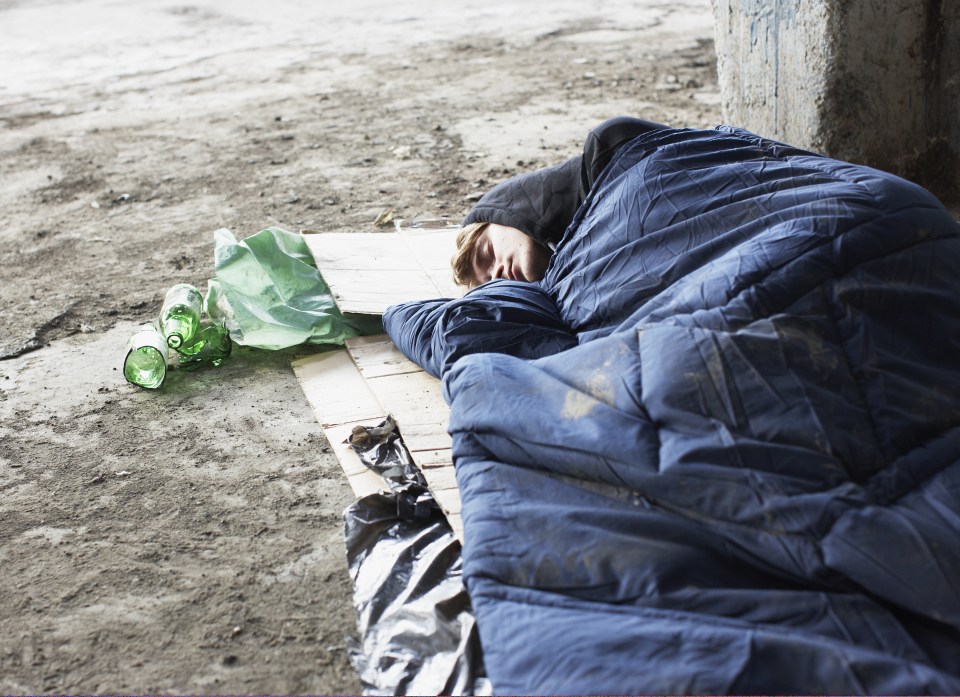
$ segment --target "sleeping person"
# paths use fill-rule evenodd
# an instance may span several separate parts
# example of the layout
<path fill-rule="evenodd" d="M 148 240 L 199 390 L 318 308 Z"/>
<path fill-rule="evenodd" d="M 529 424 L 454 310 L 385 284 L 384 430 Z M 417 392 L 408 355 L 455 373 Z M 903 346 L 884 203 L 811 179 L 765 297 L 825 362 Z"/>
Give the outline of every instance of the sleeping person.
<path fill-rule="evenodd" d="M 617 118 L 592 131 L 580 157 L 500 184 L 468 214 L 456 264 L 458 279 L 473 287 L 461 298 L 408 302 L 388 309 L 383 325 L 400 350 L 443 382 L 464 526 L 463 575 L 477 619 L 486 669 L 496 693 L 849 694 L 960 693 L 960 273 L 960 224 L 929 191 L 889 173 L 820 156 L 737 128 L 677 129 Z"/>
<path fill-rule="evenodd" d="M 667 127 L 661 124 L 633 117 L 623 116 L 606 120 L 587 134 L 582 154 L 555 166 L 517 176 L 503 182 L 484 195 L 465 217 L 457 238 L 458 251 L 452 262 L 454 278 L 458 284 L 470 287 L 498 278 L 521 281 L 533 281 L 542 278 L 551 252 L 560 240 L 596 179 L 620 147 L 639 135 Z"/>

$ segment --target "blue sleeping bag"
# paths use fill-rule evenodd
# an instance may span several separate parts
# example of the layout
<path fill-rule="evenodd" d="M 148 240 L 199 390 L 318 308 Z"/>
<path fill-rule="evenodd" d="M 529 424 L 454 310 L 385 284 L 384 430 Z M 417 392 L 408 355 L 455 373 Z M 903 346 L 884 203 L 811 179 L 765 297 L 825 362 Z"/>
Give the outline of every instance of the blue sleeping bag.
<path fill-rule="evenodd" d="M 960 693 L 960 226 L 928 191 L 889 174 L 813 155 L 738 129 L 721 127 L 711 131 L 661 129 L 633 140 L 615 155 L 578 211 L 539 284 L 493 280 L 457 300 L 396 305 L 383 317 L 390 337 L 412 359 L 443 379 L 465 526 L 464 576 L 477 617 L 487 671 L 498 694 L 666 693 Z"/>

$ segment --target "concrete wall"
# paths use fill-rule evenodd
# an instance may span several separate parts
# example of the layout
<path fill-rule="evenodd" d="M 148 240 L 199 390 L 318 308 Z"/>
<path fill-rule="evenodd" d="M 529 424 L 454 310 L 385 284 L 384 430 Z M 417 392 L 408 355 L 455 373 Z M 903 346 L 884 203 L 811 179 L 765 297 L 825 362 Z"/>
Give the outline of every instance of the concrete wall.
<path fill-rule="evenodd" d="M 713 0 L 719 75 L 725 120 L 767 136 L 839 158 L 890 170 L 923 183 L 944 198 L 960 195 L 960 2 L 956 0 Z"/>

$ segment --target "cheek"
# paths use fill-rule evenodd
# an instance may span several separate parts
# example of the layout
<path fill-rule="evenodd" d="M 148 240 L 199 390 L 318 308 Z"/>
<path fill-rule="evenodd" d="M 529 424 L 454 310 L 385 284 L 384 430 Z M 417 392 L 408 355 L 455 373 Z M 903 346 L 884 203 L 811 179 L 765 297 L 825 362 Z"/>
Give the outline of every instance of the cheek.
<path fill-rule="evenodd" d="M 524 267 L 525 275 L 532 280 L 539 280 L 543 275 L 549 262 L 551 252 L 535 244 L 533 247 L 525 250 L 524 257 Z"/>

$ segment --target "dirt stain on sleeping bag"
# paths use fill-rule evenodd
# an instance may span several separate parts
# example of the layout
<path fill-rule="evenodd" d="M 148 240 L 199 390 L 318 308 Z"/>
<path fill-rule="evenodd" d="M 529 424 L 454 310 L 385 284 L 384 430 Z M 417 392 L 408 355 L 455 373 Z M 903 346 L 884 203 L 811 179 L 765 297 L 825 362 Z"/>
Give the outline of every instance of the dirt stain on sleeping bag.
<path fill-rule="evenodd" d="M 561 417 L 567 420 L 573 420 L 582 418 L 588 415 L 592 408 L 598 404 L 597 400 L 591 396 L 575 389 L 569 389 L 565 396 Z"/>
<path fill-rule="evenodd" d="M 563 407 L 561 413 L 561 418 L 568 420 L 580 419 L 588 415 L 592 409 L 601 402 L 608 405 L 613 405 L 615 394 L 608 370 L 612 360 L 606 360 L 604 364 L 587 375 L 585 381 L 582 385 L 569 388 L 564 397 Z"/>

